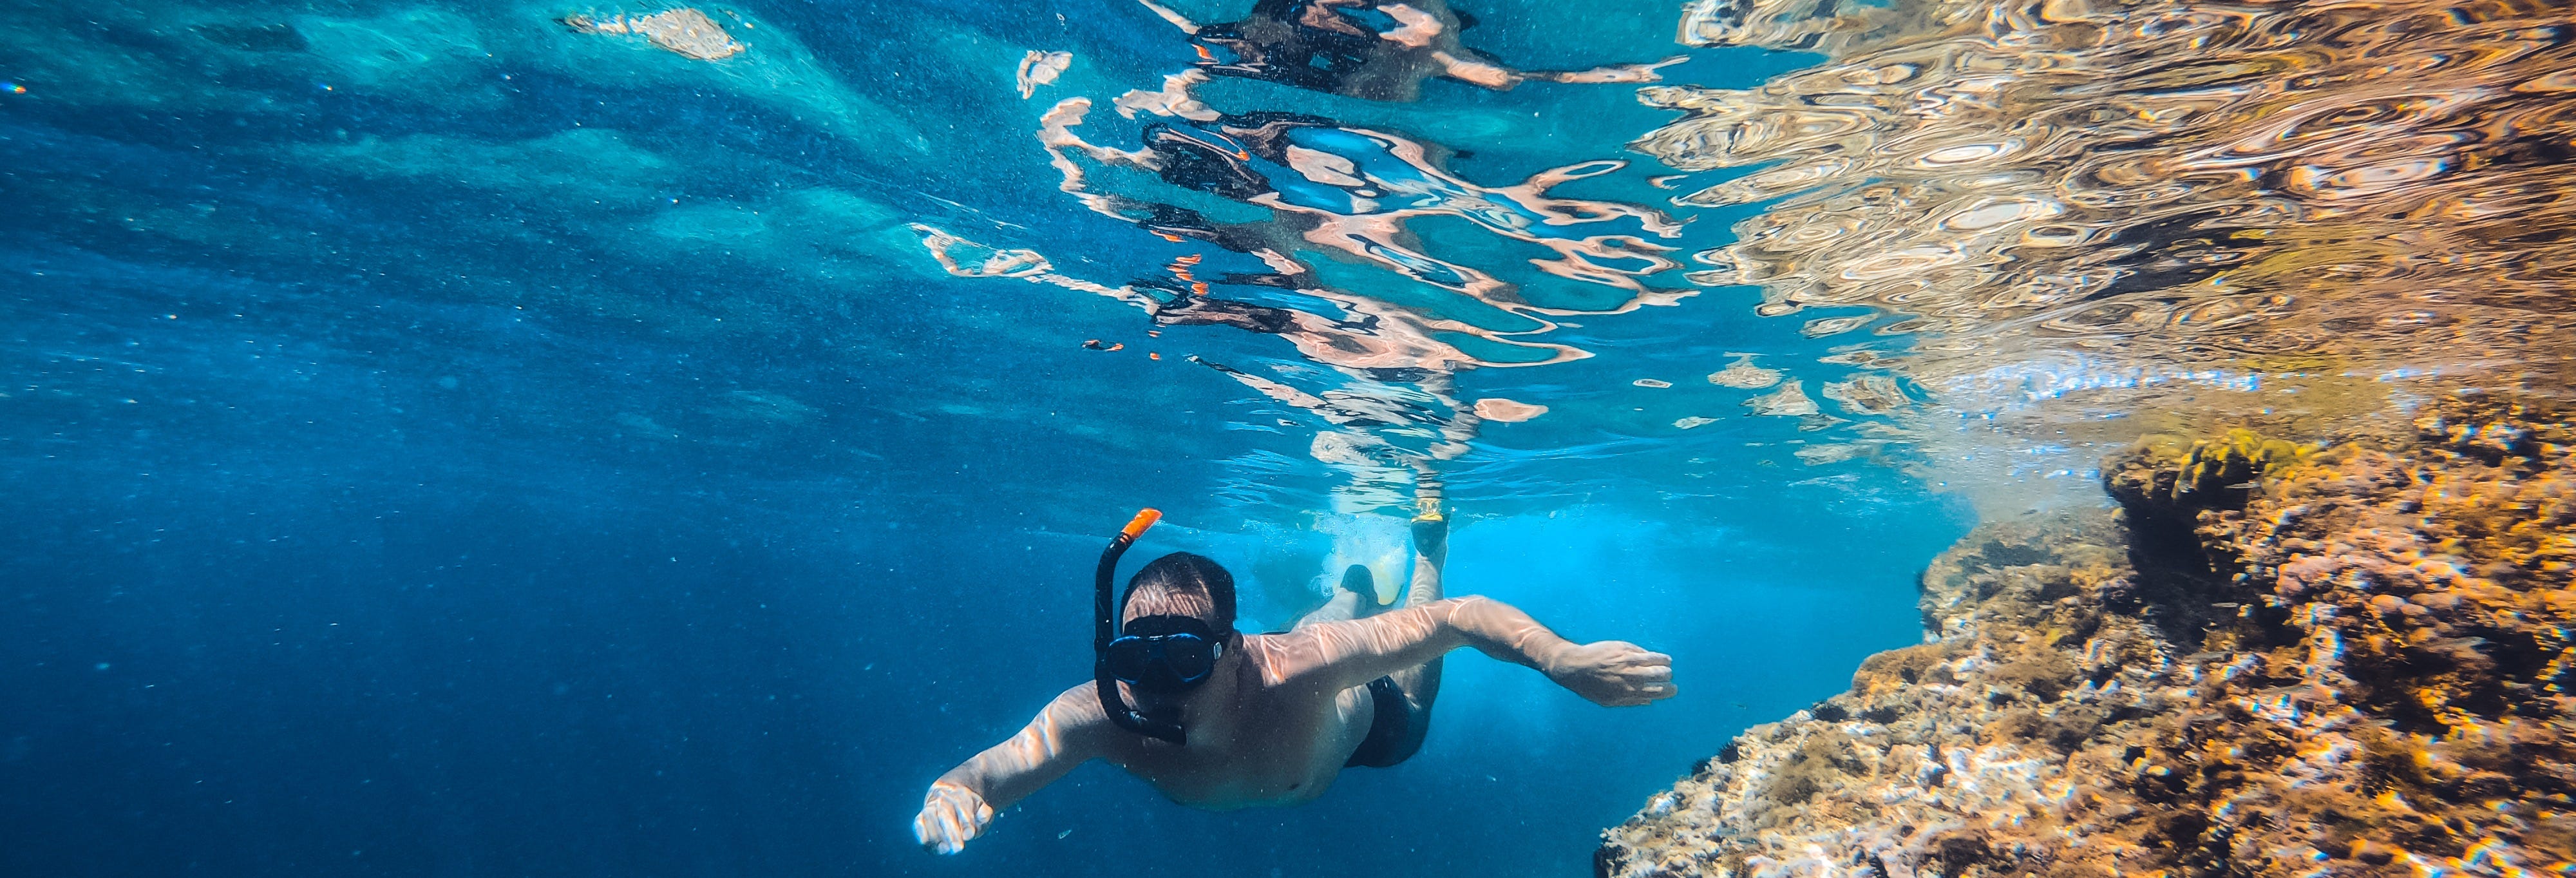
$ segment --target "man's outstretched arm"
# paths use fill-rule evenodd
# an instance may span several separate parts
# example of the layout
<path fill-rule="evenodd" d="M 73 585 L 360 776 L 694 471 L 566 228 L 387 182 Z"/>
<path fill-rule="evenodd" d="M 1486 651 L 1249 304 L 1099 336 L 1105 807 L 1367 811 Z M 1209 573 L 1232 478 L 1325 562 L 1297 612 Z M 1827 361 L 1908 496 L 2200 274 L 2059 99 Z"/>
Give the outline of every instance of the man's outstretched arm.
<path fill-rule="evenodd" d="M 981 834 L 998 809 L 1008 807 L 1101 752 L 1101 737 L 1108 724 L 1092 683 L 1086 683 L 1062 693 L 1015 736 L 980 753 L 933 781 L 913 828 L 919 843 L 942 854 L 958 853 L 966 842 Z"/>
<path fill-rule="evenodd" d="M 1361 685 L 1375 678 L 1421 664 L 1461 646 L 1471 646 L 1492 657 L 1536 668 L 1567 689 L 1604 706 L 1642 705 L 1674 694 L 1669 657 L 1619 640 L 1578 645 L 1559 636 L 1513 606 L 1480 596 L 1435 601 L 1358 620 L 1311 625 L 1283 638 L 1272 671 L 1284 679 L 1308 678 L 1333 691 Z"/>

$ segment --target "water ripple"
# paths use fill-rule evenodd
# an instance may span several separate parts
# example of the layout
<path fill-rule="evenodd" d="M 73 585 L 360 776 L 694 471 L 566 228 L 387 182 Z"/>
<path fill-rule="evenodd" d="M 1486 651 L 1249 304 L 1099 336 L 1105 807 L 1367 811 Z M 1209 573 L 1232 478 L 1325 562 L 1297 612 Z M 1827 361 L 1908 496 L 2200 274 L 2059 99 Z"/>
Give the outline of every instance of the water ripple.
<path fill-rule="evenodd" d="M 1622 314 L 1695 296 L 1695 286 L 1647 279 L 1683 267 L 1672 255 L 1682 224 L 1653 206 L 1555 195 L 1556 188 L 1629 168 L 1622 158 L 1585 159 L 1503 183 L 1479 183 L 1445 167 L 1452 150 L 1402 132 L 1294 112 L 1215 107 L 1199 93 L 1221 77 L 1260 80 L 1316 92 L 1381 101 L 1414 101 L 1426 79 L 1445 78 L 1500 91 L 1533 80 L 1573 83 L 1651 83 L 1667 62 L 1566 71 L 1516 71 L 1461 45 L 1459 17 L 1440 3 L 1263 2 L 1243 21 L 1203 25 L 1149 1 L 1146 6 L 1176 27 L 1195 60 L 1151 88 L 1130 89 L 1104 102 L 1091 95 L 1066 96 L 1043 112 L 1035 137 L 1065 192 L 1091 211 L 1135 226 L 1183 249 L 1161 276 L 1113 284 L 1067 275 L 1038 252 L 980 243 L 931 224 L 914 225 L 926 248 L 950 275 L 1018 279 L 1111 297 L 1143 309 L 1158 326 L 1221 325 L 1282 339 L 1326 371 L 1188 358 L 1322 423 L 1308 451 L 1315 460 L 1347 470 L 1352 480 L 1337 496 L 1344 509 L 1401 503 L 1417 471 L 1463 455 L 1484 422 L 1539 418 L 1548 408 L 1503 398 L 1457 399 L 1454 377 L 1464 369 L 1553 365 L 1593 356 L 1576 344 L 1545 338 L 1575 316 Z M 1430 219 L 1470 228 L 1488 241 L 1435 248 L 1414 227 Z M 1355 289 L 1338 266 L 1371 267 L 1397 280 Z"/>
<path fill-rule="evenodd" d="M 1650 85 L 1640 100 L 1688 114 L 1633 144 L 1683 171 L 1747 170 L 1673 199 L 1684 208 L 1770 203 L 1737 227 L 1737 243 L 1693 255 L 1695 284 L 1759 284 L 1766 316 L 1826 306 L 1875 308 L 1890 320 L 1810 320 L 1810 334 L 1876 329 L 1916 336 L 1906 369 L 1923 383 L 1965 393 L 2001 386 L 1994 375 L 2051 372 L 2077 361 L 2104 377 L 2049 379 L 2046 394 L 2193 376 L 2235 387 L 2264 372 L 2457 375 L 2480 371 L 2546 391 L 2566 388 L 2576 321 L 2565 278 L 2576 265 L 2576 199 L 2566 198 L 2576 143 L 2576 7 L 2564 2 L 2341 2 L 2214 7 L 2059 0 L 2029 5 L 1929 0 L 1875 7 L 1766 0 L 1698 0 L 1683 15 L 1685 43 L 1821 51 L 1828 62 L 1746 90 Z"/>

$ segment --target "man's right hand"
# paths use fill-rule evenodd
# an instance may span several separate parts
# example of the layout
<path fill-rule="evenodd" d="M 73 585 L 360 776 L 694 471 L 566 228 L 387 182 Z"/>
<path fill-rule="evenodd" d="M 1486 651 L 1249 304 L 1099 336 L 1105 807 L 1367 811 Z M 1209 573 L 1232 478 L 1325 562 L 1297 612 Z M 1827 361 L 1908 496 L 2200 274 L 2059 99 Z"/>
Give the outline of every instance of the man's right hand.
<path fill-rule="evenodd" d="M 1623 641 L 1603 641 L 1587 644 L 1569 644 L 1545 661 L 1543 670 L 1553 681 L 1598 704 L 1615 707 L 1643 705 L 1676 694 L 1672 680 L 1671 657 Z"/>
<path fill-rule="evenodd" d="M 994 811 L 981 795 L 963 786 L 945 780 L 933 783 L 926 796 L 923 809 L 916 817 L 913 828 L 917 839 L 924 847 L 941 854 L 955 854 L 961 851 L 965 843 L 980 834 L 993 818 Z"/>

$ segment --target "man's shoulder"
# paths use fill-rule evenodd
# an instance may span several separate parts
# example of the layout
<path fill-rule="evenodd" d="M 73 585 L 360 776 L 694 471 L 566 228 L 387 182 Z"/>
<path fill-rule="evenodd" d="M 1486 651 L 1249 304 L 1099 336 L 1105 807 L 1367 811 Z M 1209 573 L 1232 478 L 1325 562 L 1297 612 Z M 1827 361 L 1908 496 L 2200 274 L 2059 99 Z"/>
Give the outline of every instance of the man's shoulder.
<path fill-rule="evenodd" d="M 1291 685 L 1302 679 L 1328 672 L 1337 661 L 1345 659 L 1353 652 L 1352 646 L 1378 639 L 1373 632 L 1377 619 L 1367 619 L 1314 622 L 1286 632 L 1246 636 L 1244 652 L 1249 664 L 1259 672 L 1261 683 L 1267 686 Z"/>
<path fill-rule="evenodd" d="M 1057 718 L 1058 722 L 1099 719 L 1105 721 L 1107 714 L 1098 693 L 1096 681 L 1085 681 L 1067 688 L 1052 699 L 1044 712 Z"/>

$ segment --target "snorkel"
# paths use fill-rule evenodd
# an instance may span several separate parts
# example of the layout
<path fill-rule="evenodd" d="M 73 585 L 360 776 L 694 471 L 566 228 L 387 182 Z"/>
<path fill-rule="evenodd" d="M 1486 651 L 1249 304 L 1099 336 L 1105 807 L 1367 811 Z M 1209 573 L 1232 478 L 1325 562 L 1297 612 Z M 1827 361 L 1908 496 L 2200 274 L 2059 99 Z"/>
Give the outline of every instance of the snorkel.
<path fill-rule="evenodd" d="M 1109 645 L 1117 636 L 1117 610 L 1114 592 L 1114 576 L 1117 563 L 1133 542 L 1160 519 L 1161 512 L 1148 508 L 1140 511 L 1111 541 L 1102 554 L 1095 576 L 1095 681 L 1099 700 L 1112 721 L 1127 730 L 1175 744 L 1185 744 L 1185 731 L 1177 720 L 1156 720 L 1128 705 L 1119 690 L 1108 660 Z"/>

